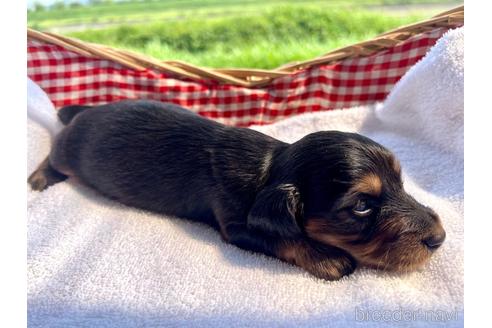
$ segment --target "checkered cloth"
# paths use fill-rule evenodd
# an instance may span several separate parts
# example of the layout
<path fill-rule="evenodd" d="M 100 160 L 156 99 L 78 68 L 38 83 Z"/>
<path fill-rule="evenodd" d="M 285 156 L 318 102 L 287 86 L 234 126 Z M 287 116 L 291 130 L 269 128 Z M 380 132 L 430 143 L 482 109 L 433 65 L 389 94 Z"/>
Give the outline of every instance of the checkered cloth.
<path fill-rule="evenodd" d="M 301 113 L 353 107 L 383 100 L 395 84 L 405 73 L 413 65 L 424 56 L 427 51 L 447 29 L 438 28 L 431 31 L 416 35 L 393 47 L 364 58 L 347 59 L 335 64 L 316 66 L 288 76 L 277 78 L 268 86 L 257 88 L 248 88 L 226 84 L 208 80 L 193 80 L 149 69 L 139 71 L 130 69 L 111 61 L 101 59 L 85 57 L 55 45 L 29 40 L 27 62 L 28 76 L 46 92 L 56 107 L 77 104 L 96 105 L 123 99 L 150 99 L 173 103 L 186 107 L 199 114 L 232 126 L 248 126 L 254 124 L 267 124 Z"/>

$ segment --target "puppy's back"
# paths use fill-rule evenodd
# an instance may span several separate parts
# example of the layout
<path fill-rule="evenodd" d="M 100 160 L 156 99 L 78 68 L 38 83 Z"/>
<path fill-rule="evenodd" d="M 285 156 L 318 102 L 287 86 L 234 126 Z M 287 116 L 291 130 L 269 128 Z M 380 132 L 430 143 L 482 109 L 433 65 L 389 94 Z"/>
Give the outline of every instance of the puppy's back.
<path fill-rule="evenodd" d="M 82 110 L 57 137 L 50 158 L 53 166 L 65 174 L 73 176 L 107 196 L 128 205 L 172 215 L 191 218 L 212 216 L 211 209 L 218 194 L 227 192 L 227 188 L 240 188 L 250 197 L 254 197 L 255 183 L 264 153 L 276 146 L 278 141 L 253 130 L 232 128 L 204 118 L 176 105 L 150 101 L 124 101 Z"/>

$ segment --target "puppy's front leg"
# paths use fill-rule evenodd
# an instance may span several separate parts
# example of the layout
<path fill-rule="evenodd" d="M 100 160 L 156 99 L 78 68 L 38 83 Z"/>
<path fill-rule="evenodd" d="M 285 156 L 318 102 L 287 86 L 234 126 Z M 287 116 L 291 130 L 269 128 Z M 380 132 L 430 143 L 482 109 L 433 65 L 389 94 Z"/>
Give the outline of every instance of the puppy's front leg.
<path fill-rule="evenodd" d="M 291 241 L 287 240 L 279 242 L 278 248 L 277 257 L 287 262 L 301 267 L 315 276 L 322 279 L 331 280 L 337 280 L 352 273 L 356 267 L 356 262 L 349 254 L 338 248 L 320 244 L 312 241 L 302 240 Z"/>
<path fill-rule="evenodd" d="M 260 231 L 253 231 L 249 230 L 244 227 L 236 227 L 232 228 L 229 226 L 225 237 L 226 241 L 243 249 L 261 253 L 278 258 L 284 261 L 301 267 L 310 273 L 319 278 L 327 280 L 337 280 L 346 275 L 350 274 L 355 270 L 356 264 L 355 260 L 345 252 L 337 248 L 319 244 L 318 242 L 303 240 L 289 240 L 265 234 Z"/>

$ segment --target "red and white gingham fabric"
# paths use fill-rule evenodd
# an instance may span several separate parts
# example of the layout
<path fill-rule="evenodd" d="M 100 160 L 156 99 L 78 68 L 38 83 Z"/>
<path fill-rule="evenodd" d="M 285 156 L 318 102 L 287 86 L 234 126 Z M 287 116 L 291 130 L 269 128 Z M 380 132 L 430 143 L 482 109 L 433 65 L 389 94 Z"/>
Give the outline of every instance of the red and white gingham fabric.
<path fill-rule="evenodd" d="M 68 105 L 79 104 L 96 105 L 123 99 L 150 99 L 173 103 L 186 107 L 199 114 L 229 125 L 238 126 L 248 126 L 254 124 L 268 124 L 287 117 L 302 113 L 352 107 L 383 100 L 397 81 L 403 76 L 408 69 L 424 56 L 427 51 L 448 29 L 438 28 L 431 31 L 414 36 L 394 47 L 363 58 L 350 59 L 331 65 L 318 66 L 287 76 L 275 79 L 270 85 L 260 88 L 247 88 L 205 80 L 194 80 L 181 78 L 173 74 L 163 73 L 150 69 L 140 71 L 129 69 L 111 61 L 85 57 L 55 45 L 28 40 L 27 75 L 46 92 L 57 108 Z"/>

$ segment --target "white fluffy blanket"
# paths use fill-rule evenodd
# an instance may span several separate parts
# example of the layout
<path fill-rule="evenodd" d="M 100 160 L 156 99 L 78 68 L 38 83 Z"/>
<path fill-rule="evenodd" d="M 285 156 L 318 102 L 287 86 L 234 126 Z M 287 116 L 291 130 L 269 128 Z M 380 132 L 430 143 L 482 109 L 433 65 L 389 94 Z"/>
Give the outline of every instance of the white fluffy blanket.
<path fill-rule="evenodd" d="M 30 326 L 63 327 L 76 326 L 99 327 L 185 326 L 226 327 L 329 327 L 374 326 L 433 327 L 439 324 L 458 327 L 463 325 L 463 197 L 463 55 L 464 30 L 458 29 L 447 33 L 420 63 L 411 69 L 394 89 L 385 103 L 374 106 L 299 116 L 257 129 L 282 140 L 292 142 L 311 132 L 332 129 L 359 132 L 376 140 L 396 153 L 402 164 L 406 189 L 420 201 L 434 208 L 440 215 L 447 232 L 447 241 L 427 265 L 417 272 L 401 275 L 359 268 L 355 273 L 336 282 L 318 280 L 298 268 L 264 256 L 247 252 L 222 242 L 217 232 L 203 225 L 140 211 L 108 200 L 74 181 L 60 183 L 41 193 L 28 191 L 28 321 Z M 29 121 L 28 168 L 29 174 L 49 151 L 49 132 Z M 28 92 L 31 106 L 45 107 L 50 106 L 36 88 L 30 86 Z"/>

